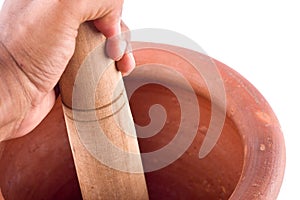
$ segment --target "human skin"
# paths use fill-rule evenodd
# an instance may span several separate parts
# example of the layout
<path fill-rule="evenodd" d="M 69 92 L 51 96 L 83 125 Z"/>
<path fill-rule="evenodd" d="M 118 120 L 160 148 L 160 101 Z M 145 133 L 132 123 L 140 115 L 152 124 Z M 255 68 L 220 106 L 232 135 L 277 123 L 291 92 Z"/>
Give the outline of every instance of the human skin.
<path fill-rule="evenodd" d="M 121 16 L 123 0 L 92 0 L 88 1 L 82 0 L 73 1 L 67 0 L 6 0 L 0 14 L 0 128 L 0 141 L 14 138 L 22 136 L 28 133 L 36 127 L 49 112 L 53 106 L 55 101 L 55 93 L 53 89 L 58 82 L 68 62 L 74 53 L 76 36 L 81 23 L 92 20 L 99 31 L 109 38 L 120 34 L 121 30 Z M 133 68 L 135 64 L 134 59 L 131 53 L 124 53 L 125 48 L 118 39 L 113 42 L 108 43 L 107 54 L 117 62 L 117 68 L 124 74 L 129 73 Z"/>

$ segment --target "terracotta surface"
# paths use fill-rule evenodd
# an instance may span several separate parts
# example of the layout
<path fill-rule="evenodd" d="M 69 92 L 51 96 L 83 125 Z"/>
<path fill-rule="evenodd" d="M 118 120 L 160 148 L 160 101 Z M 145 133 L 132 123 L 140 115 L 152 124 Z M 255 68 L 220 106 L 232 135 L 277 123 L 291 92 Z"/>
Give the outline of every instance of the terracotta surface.
<path fill-rule="evenodd" d="M 200 64 L 206 56 L 189 50 L 161 45 L 135 43 L 134 49 L 140 47 L 134 52 L 138 66 L 151 63 L 159 63 L 178 71 L 183 74 L 191 84 L 197 95 L 201 116 L 197 135 L 191 146 L 178 160 L 166 167 L 157 171 L 145 173 L 150 199 L 272 199 L 276 199 L 283 177 L 285 162 L 285 153 L 284 142 L 278 121 L 266 101 L 252 85 L 237 73 L 220 62 L 215 61 L 223 79 L 226 91 L 227 115 L 223 130 L 220 139 L 210 154 L 203 159 L 199 159 L 198 154 L 209 124 L 211 116 L 211 105 L 208 91 L 202 78 L 189 67 L 190 63 L 170 51 L 175 51 L 184 56 L 192 57 Z M 30 134 L 22 138 L 9 141 L 0 144 L 0 187 L 4 197 L 9 199 L 81 199 L 80 192 L 64 123 L 60 100 L 58 99 L 52 111 L 44 121 Z M 162 104 L 167 111 L 167 122 L 161 131 L 153 137 L 139 140 L 141 152 L 150 152 L 161 148 L 167 144 L 175 135 L 179 125 L 181 115 L 178 102 L 172 91 L 158 84 L 147 84 L 135 91 L 130 100 L 131 107 L 135 122 L 140 125 L 147 125 L 150 121 L 148 114 L 150 106 L 154 104 Z M 152 79 L 146 72 L 141 75 L 130 76 L 125 79 L 127 87 L 137 83 L 141 79 Z M 187 101 L 192 94 L 174 80 L 172 84 L 179 88 Z M 165 78 L 164 71 L 154 66 L 152 70 L 157 70 L 157 77 Z M 187 134 L 190 127 L 186 127 Z"/>

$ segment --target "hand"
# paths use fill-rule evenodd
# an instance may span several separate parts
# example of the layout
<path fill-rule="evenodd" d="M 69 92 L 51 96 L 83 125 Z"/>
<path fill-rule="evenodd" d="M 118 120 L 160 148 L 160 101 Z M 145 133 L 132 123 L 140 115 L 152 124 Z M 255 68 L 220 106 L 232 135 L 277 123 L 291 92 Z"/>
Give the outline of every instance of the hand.
<path fill-rule="evenodd" d="M 91 1 L 79 0 L 75 1 L 65 0 L 58 1 L 54 0 L 6 0 L 0 14 L 0 46 L 8 53 L 16 65 L 6 66 L 8 71 L 12 69 L 17 72 L 19 82 L 26 95 L 12 94 L 13 98 L 26 98 L 27 103 L 21 110 L 17 110 L 19 118 L 10 131 L 9 138 L 18 137 L 30 132 L 35 127 L 36 127 L 52 108 L 55 101 L 55 95 L 53 89 L 59 80 L 67 64 L 74 52 L 77 33 L 80 24 L 88 20 L 93 20 L 96 27 L 107 37 L 112 37 L 121 33 L 120 21 L 123 2 L 122 0 L 89 0 Z M 115 43 L 107 54 L 117 62 L 117 67 L 123 74 L 131 71 L 135 64 L 134 59 L 131 53 L 124 53 Z M 10 87 L 11 83 L 6 86 Z"/>

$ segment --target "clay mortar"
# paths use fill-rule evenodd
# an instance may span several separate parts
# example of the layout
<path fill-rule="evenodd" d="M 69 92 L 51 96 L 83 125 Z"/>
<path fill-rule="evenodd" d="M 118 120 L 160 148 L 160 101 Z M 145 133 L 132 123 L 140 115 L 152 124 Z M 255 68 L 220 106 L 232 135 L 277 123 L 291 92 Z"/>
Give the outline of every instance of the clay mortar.
<path fill-rule="evenodd" d="M 285 152 L 284 141 L 278 121 L 271 108 L 261 94 L 246 80 L 236 72 L 220 62 L 213 60 L 217 66 L 223 80 L 226 92 L 226 118 L 222 133 L 217 143 L 211 152 L 204 159 L 199 159 L 199 151 L 211 119 L 211 99 L 204 80 L 189 67 L 190 63 L 183 60 L 181 56 L 188 55 L 193 57 L 200 62 L 208 57 L 199 53 L 178 47 L 156 44 L 134 43 L 134 52 L 138 67 L 152 63 L 159 63 L 183 74 L 192 86 L 197 96 L 201 116 L 197 134 L 191 145 L 181 157 L 166 167 L 156 171 L 145 173 L 150 199 L 276 199 L 282 182 L 285 164 Z M 81 199 L 81 196 L 71 152 L 67 137 L 60 99 L 58 98 L 54 107 L 49 114 L 37 128 L 25 137 L 4 142 L 0 144 L 0 187 L 4 198 L 8 200 L 21 199 Z M 169 142 L 175 135 L 179 125 L 181 115 L 178 102 L 171 91 L 159 84 L 148 84 L 141 87 L 131 96 L 130 103 L 134 119 L 137 125 L 145 126 L 151 121 L 148 114 L 150 106 L 154 104 L 160 104 L 165 108 L 167 115 L 166 124 L 160 132 L 152 137 L 138 140 L 142 152 L 150 152 L 161 148 Z M 146 70 L 141 74 L 133 74 L 125 79 L 125 83 L 128 88 L 142 79 L 151 79 Z M 170 75 L 156 67 L 151 70 L 157 71 L 157 78 L 165 78 Z M 174 81 L 172 84 L 179 88 L 188 100 L 190 93 Z M 177 52 L 180 56 L 170 52 Z"/>

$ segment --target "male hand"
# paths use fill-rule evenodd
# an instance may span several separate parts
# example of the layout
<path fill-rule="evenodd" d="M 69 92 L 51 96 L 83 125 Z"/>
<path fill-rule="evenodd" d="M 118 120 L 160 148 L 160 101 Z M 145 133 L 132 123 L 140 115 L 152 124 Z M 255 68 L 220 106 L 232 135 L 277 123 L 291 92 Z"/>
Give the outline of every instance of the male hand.
<path fill-rule="evenodd" d="M 17 81 L 25 95 L 15 94 L 9 94 L 13 98 L 24 98 L 27 100 L 17 101 L 13 102 L 24 102 L 20 105 L 15 107 L 19 109 L 12 110 L 11 116 L 5 116 L 4 123 L 6 119 L 10 119 L 11 125 L 9 129 L 1 129 L 1 116 L 0 119 L 0 140 L 3 130 L 9 132 L 5 138 L 8 139 L 21 136 L 29 132 L 38 125 L 51 109 L 55 101 L 54 87 L 59 80 L 68 62 L 74 53 L 76 36 L 80 24 L 89 20 L 94 20 L 95 27 L 107 37 L 111 37 L 120 34 L 121 30 L 121 16 L 123 0 L 78 0 L 74 1 L 68 0 L 6 0 L 0 14 L 0 48 L 7 53 L 14 62 L 13 65 L 2 66 L 2 70 L 8 70 L 14 73 Z M 112 43 L 108 54 L 111 58 L 117 61 L 117 67 L 123 74 L 131 71 L 135 64 L 134 59 L 131 53 L 127 54 L 118 44 Z M 9 79 L 6 87 L 13 85 Z M 12 87 L 7 90 L 13 91 Z"/>

